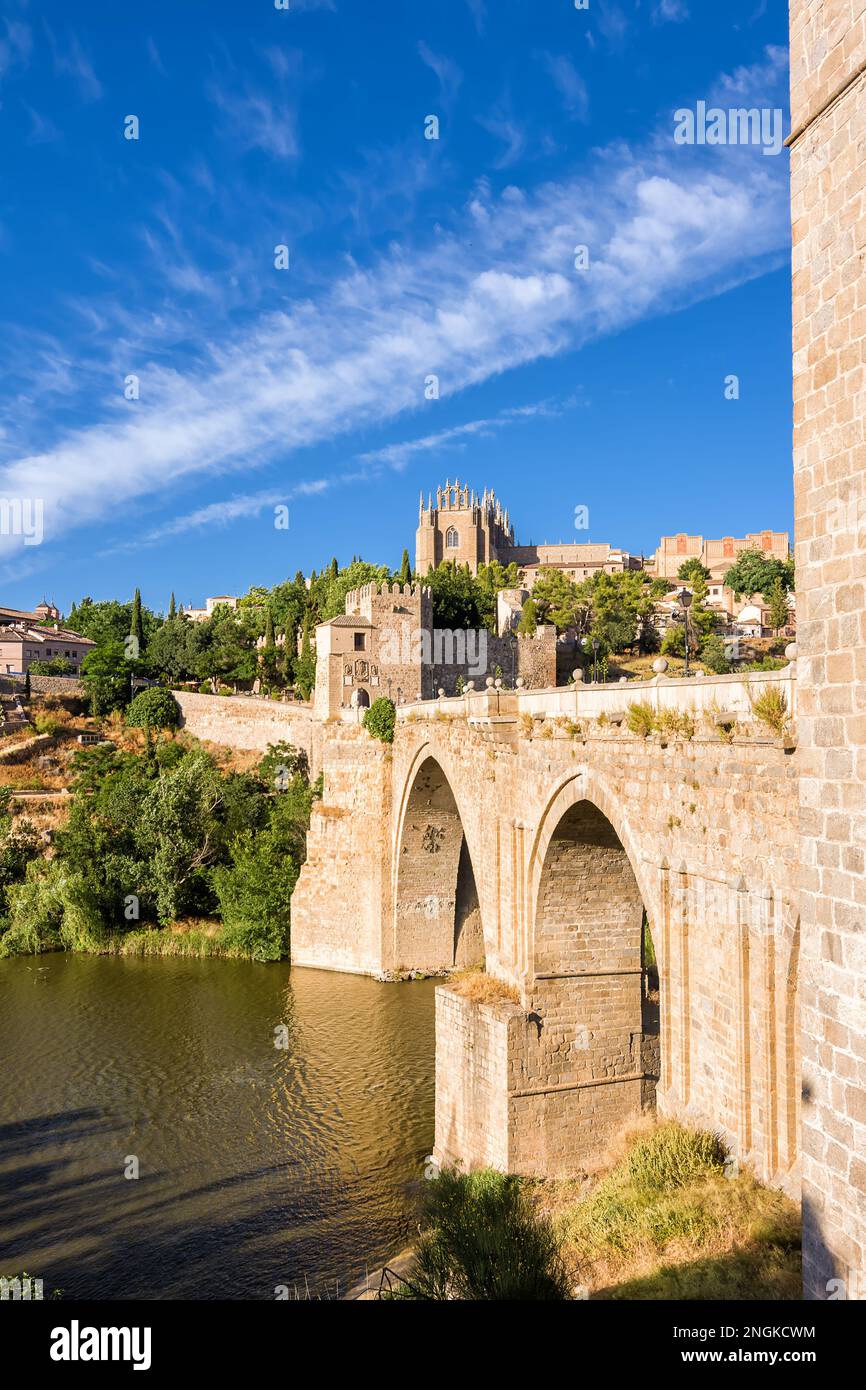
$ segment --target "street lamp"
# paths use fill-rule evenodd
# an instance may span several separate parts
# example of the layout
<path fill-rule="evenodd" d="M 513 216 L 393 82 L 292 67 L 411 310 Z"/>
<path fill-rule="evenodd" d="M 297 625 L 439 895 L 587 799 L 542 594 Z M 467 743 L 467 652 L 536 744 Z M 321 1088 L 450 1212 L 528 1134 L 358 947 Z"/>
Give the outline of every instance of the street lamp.
<path fill-rule="evenodd" d="M 598 683 L 598 652 L 600 644 L 598 638 L 593 638 L 591 643 L 594 655 L 594 674 L 593 683 Z"/>
<path fill-rule="evenodd" d="M 683 617 L 685 632 L 685 641 L 684 645 L 685 653 L 685 661 L 684 672 L 685 678 L 689 678 L 689 629 L 688 612 L 693 600 L 692 594 L 684 586 L 678 596 L 679 602 L 683 610 Z"/>

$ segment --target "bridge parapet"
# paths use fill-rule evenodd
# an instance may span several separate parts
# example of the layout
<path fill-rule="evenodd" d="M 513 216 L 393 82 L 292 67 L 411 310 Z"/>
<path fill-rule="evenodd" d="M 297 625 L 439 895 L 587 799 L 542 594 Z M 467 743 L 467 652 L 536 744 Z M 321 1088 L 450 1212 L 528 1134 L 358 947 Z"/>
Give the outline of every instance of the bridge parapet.
<path fill-rule="evenodd" d="M 660 676 L 652 680 L 588 685 L 581 684 L 540 690 L 508 690 L 493 687 L 449 697 L 401 705 L 396 712 L 400 721 L 464 719 L 476 727 L 517 719 L 522 715 L 554 718 L 591 719 L 625 712 L 630 704 L 646 702 L 656 711 L 668 710 L 695 715 L 728 714 L 736 718 L 753 718 L 753 704 L 766 690 L 777 689 L 784 698 L 790 719 L 796 719 L 796 668 L 793 663 L 781 670 L 678 678 Z"/>

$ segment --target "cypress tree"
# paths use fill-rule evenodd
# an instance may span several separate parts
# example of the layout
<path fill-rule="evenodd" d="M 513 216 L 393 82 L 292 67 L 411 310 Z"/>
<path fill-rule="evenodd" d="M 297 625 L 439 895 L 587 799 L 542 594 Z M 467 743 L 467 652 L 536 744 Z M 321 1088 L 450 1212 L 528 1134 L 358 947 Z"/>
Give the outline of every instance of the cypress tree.
<path fill-rule="evenodd" d="M 168 619 L 170 620 L 174 619 L 176 615 L 175 596 L 173 590 L 170 597 L 170 601 L 168 613 Z"/>
<path fill-rule="evenodd" d="M 140 589 L 136 588 L 133 601 L 131 626 L 130 635 L 137 640 L 139 657 L 143 652 L 144 646 L 144 636 L 141 605 Z"/>
<path fill-rule="evenodd" d="M 400 583 L 403 585 L 410 584 L 412 576 L 408 549 L 404 548 L 402 558 L 400 574 Z"/>

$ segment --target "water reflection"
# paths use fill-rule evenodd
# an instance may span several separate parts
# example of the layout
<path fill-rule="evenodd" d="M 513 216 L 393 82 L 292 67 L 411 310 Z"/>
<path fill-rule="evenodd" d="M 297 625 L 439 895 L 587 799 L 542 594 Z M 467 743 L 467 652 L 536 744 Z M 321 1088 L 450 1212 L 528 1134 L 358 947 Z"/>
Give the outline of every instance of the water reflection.
<path fill-rule="evenodd" d="M 341 1286 L 406 1241 L 411 1227 L 409 1188 L 418 1180 L 433 1138 L 433 982 L 387 987 L 366 979 L 317 971 L 205 961 L 92 959 L 58 955 L 0 962 L 0 1272 L 24 1269 L 72 1297 L 272 1298 L 276 1285 Z M 139 1179 L 123 1177 L 132 1157 L 138 1160 Z"/>

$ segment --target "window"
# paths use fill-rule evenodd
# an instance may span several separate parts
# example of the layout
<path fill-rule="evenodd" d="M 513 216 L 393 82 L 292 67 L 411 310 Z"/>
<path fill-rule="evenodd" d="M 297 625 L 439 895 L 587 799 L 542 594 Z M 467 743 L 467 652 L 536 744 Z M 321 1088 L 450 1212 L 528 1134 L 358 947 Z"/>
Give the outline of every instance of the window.
<path fill-rule="evenodd" d="M 459 548 L 459 534 L 456 528 L 450 527 L 447 531 L 445 540 L 446 548 Z"/>
<path fill-rule="evenodd" d="M 356 632 L 354 635 L 354 651 L 362 651 L 366 649 L 366 634 L 362 632 Z"/>

